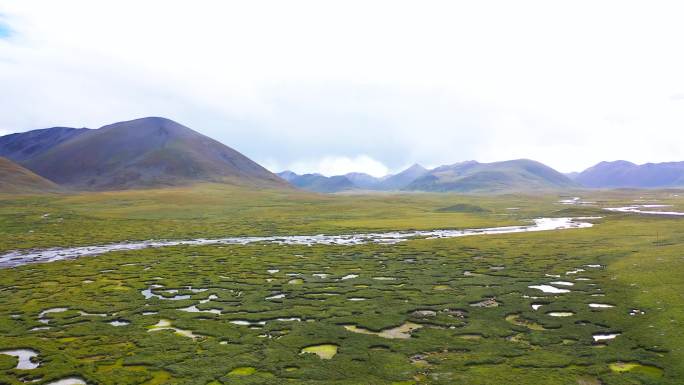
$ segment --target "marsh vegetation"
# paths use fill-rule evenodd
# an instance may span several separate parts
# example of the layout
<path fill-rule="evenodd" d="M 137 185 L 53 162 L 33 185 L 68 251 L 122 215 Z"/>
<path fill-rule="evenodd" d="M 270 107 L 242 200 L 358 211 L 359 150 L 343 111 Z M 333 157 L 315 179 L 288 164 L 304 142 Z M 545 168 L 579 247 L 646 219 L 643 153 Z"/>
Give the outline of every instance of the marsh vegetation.
<path fill-rule="evenodd" d="M 1 251 L 80 246 L 141 240 L 377 232 L 520 226 L 531 218 L 597 216 L 594 227 L 480 236 L 406 240 L 400 243 L 304 244 L 275 243 L 172 245 L 166 247 L 116 251 L 94 256 L 0 269 L 0 383 L 16 385 L 35 380 L 39 384 L 453 384 L 679 384 L 684 377 L 682 323 L 684 222 L 679 217 L 605 211 L 603 207 L 619 207 L 637 199 L 629 192 L 598 192 L 584 198 L 596 205 L 562 204 L 558 195 L 475 197 L 450 195 L 336 196 L 285 197 L 280 193 L 264 191 L 245 202 L 234 192 L 207 185 L 201 195 L 195 190 L 156 190 L 39 198 L 6 196 L 0 199 Z M 684 201 L 668 192 L 652 192 L 645 198 L 682 208 Z M 444 211 L 438 209 L 459 204 L 474 204 L 484 210 Z"/>

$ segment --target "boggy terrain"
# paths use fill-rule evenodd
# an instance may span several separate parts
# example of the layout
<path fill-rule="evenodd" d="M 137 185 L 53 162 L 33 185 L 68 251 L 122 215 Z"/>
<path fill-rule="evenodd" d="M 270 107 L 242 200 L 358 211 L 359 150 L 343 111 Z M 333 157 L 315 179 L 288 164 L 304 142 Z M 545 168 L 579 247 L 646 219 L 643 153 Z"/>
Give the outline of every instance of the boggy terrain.
<path fill-rule="evenodd" d="M 40 384 L 408 384 L 681 384 L 684 377 L 682 328 L 684 219 L 680 216 L 611 211 L 603 209 L 652 203 L 670 205 L 662 211 L 683 212 L 684 200 L 677 191 L 579 193 L 582 199 L 556 195 L 531 196 L 377 195 L 327 197 L 265 190 L 246 196 L 238 191 L 210 185 L 196 188 L 40 197 L 4 196 L 0 202 L 0 251 L 93 245 L 134 240 L 259 235 L 343 234 L 352 232 L 451 229 L 521 225 L 537 217 L 598 217 L 591 228 L 436 239 L 414 239 L 395 244 L 311 245 L 258 243 L 248 244 L 183 245 L 124 251 L 0 270 L 0 383 L 19 384 L 35 380 Z"/>

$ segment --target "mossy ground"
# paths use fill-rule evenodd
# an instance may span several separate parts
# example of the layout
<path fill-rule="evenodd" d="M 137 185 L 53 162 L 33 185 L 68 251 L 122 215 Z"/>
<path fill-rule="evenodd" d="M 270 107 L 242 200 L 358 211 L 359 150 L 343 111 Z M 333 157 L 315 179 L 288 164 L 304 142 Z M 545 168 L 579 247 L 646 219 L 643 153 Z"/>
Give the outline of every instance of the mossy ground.
<path fill-rule="evenodd" d="M 684 377 L 684 218 L 606 213 L 590 207 L 558 205 L 559 195 L 473 197 L 443 194 L 323 196 L 266 190 L 255 193 L 217 186 L 43 197 L 0 197 L 0 249 L 83 245 L 132 239 L 205 237 L 275 234 L 305 234 L 440 228 L 465 228 L 520 224 L 522 219 L 543 216 L 603 215 L 594 228 L 550 232 L 411 241 L 393 245 L 320 246 L 248 245 L 184 246 L 111 253 L 94 257 L 0 270 L 0 349 L 28 348 L 39 352 L 40 368 L 16 371 L 14 358 L 0 355 L 0 383 L 16 385 L 25 380 L 40 379 L 40 383 L 75 375 L 95 384 L 369 384 L 681 384 Z M 641 199 L 670 203 L 682 210 L 684 200 L 670 191 L 639 192 L 635 191 L 579 193 L 587 200 L 609 206 Z M 392 339 L 348 331 L 345 324 L 377 332 L 408 322 L 423 325 L 407 339 Z M 570 294 L 550 295 L 527 287 L 559 280 L 574 282 Z M 336 345 L 338 353 L 328 361 L 301 351 L 313 345 Z M 150 332 L 150 328 L 164 318 L 175 328 L 190 331 L 199 338 L 189 338 L 170 330 Z M 438 208 L 471 203 L 485 210 L 471 213 L 440 212 Z M 615 362 L 639 363 L 657 369 L 621 371 L 610 370 Z M 593 342 L 593 333 L 616 332 L 621 335 L 601 345 Z M 40 311 L 61 306 L 71 310 L 47 315 L 48 324 L 37 321 Z M 222 314 L 180 311 L 195 304 L 199 310 L 220 309 Z M 478 307 L 470 305 L 495 297 L 498 307 Z M 140 291 L 150 288 L 165 299 L 145 298 Z M 590 302 L 610 303 L 614 308 L 590 309 Z M 570 317 L 548 317 L 552 311 L 574 312 Z M 131 322 L 123 327 L 108 324 L 114 320 Z M 190 295 L 189 299 L 169 300 L 176 295 Z M 635 308 L 645 314 L 628 315 Z M 536 312 L 530 304 L 543 303 Z M 264 299 L 282 293 L 285 298 Z M 579 267 L 586 271 L 567 275 Z M 357 278 L 339 279 L 355 273 Z M 251 321 L 251 325 L 230 321 Z"/>

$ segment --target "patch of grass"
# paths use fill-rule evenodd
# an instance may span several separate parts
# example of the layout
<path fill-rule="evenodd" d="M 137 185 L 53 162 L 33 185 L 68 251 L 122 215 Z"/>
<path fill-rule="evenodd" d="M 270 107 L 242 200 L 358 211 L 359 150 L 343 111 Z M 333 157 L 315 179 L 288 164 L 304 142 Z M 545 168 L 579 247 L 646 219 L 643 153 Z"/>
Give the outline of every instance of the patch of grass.
<path fill-rule="evenodd" d="M 437 209 L 436 211 L 441 212 L 448 212 L 469 213 L 484 213 L 489 211 L 477 205 L 462 203 L 457 204 Z"/>

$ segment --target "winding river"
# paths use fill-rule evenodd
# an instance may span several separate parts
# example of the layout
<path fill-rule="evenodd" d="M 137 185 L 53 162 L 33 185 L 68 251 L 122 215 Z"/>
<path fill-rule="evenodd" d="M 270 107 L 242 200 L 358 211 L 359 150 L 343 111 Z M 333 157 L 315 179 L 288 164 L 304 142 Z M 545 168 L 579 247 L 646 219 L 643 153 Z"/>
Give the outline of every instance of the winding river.
<path fill-rule="evenodd" d="M 634 205 L 622 207 L 604 208 L 604 210 L 615 212 L 644 214 L 653 215 L 680 216 L 684 216 L 684 212 L 653 210 L 656 209 L 660 209 L 668 207 L 671 207 L 671 205 L 654 204 L 645 204 L 641 205 Z"/>
<path fill-rule="evenodd" d="M 582 217 L 578 218 L 535 218 L 530 225 L 458 230 L 438 230 L 387 232 L 351 234 L 341 235 L 305 235 L 250 237 L 235 237 L 211 239 L 171 240 L 153 240 L 78 247 L 24 250 L 10 252 L 0 256 L 0 268 L 8 268 L 33 263 L 40 263 L 71 259 L 86 256 L 93 256 L 115 251 L 123 251 L 184 245 L 192 246 L 221 244 L 232 245 L 244 245 L 254 243 L 268 243 L 288 245 L 356 245 L 369 243 L 386 244 L 393 244 L 416 238 L 430 239 L 464 237 L 465 236 L 502 234 L 559 230 L 585 228 L 594 226 L 588 220 L 601 218 L 599 217 Z"/>

